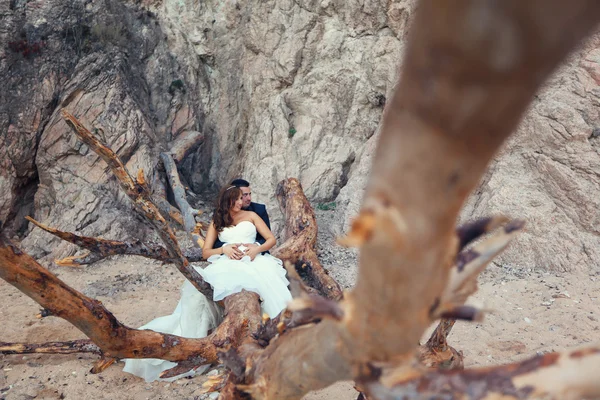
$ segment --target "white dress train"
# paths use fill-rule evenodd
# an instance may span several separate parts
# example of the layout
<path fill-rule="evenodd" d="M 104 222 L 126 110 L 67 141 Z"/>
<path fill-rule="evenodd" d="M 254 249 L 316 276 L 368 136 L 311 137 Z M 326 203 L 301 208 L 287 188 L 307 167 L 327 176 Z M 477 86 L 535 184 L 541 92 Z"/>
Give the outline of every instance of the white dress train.
<path fill-rule="evenodd" d="M 208 258 L 209 265 L 204 269 L 193 266 L 214 289 L 213 301 L 219 301 L 232 294 L 237 293 L 244 289 L 258 293 L 261 298 L 261 309 L 273 319 L 283 310 L 292 297 L 287 287 L 289 283 L 285 276 L 285 271 L 280 260 L 270 255 L 257 255 L 252 262 L 248 256 L 240 260 L 232 260 L 224 255 L 215 255 Z M 207 336 L 208 332 L 218 326 L 221 320 L 220 309 L 194 288 L 187 280 L 181 288 L 181 298 L 174 312 L 170 315 L 157 318 L 139 328 L 190 338 L 199 338 Z M 162 372 L 175 366 L 176 363 L 158 359 L 126 359 L 124 371 L 142 377 L 148 382 L 159 380 L 171 381 L 184 377 L 204 372 L 207 367 L 166 379 L 158 378 Z M 242 221 L 235 226 L 224 228 L 218 238 L 226 244 L 231 243 L 253 243 L 256 238 L 256 226 L 250 221 Z"/>

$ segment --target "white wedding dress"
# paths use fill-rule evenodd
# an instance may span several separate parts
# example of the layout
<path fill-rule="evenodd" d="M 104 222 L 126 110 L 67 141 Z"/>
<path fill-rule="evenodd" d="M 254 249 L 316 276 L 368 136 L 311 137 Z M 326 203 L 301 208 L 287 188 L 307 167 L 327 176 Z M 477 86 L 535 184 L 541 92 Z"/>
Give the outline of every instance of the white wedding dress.
<path fill-rule="evenodd" d="M 285 307 L 292 297 L 287 287 L 289 283 L 281 260 L 267 254 L 257 255 L 253 261 L 247 256 L 240 260 L 232 260 L 224 255 L 213 255 L 208 260 L 209 264 L 205 269 L 193 266 L 214 289 L 213 301 L 218 301 L 243 289 L 260 294 L 262 311 L 274 319 Z M 220 308 L 195 289 L 189 281 L 185 281 L 181 290 L 181 298 L 173 314 L 157 318 L 139 328 L 190 338 L 200 338 L 205 336 L 221 322 Z M 176 363 L 158 359 L 125 359 L 124 371 L 142 377 L 148 382 L 159 380 L 171 381 L 184 377 L 204 372 L 208 366 L 172 378 L 164 379 L 159 378 L 160 373 L 175 366 Z M 256 226 L 250 221 L 242 221 L 235 226 L 224 228 L 218 238 L 226 244 L 233 243 L 254 243 L 256 239 Z"/>

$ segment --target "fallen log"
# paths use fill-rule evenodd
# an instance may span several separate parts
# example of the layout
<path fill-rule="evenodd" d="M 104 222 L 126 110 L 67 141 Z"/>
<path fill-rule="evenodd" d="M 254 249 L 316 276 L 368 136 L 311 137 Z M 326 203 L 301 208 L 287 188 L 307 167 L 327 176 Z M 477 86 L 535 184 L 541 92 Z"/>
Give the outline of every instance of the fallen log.
<path fill-rule="evenodd" d="M 200 223 L 196 223 L 195 216 L 201 214 L 200 211 L 191 207 L 187 200 L 186 191 L 180 180 L 176 164 L 171 155 L 167 153 L 161 153 L 160 156 L 164 166 L 168 180 L 170 185 L 177 205 L 182 214 L 184 230 L 191 235 L 193 243 L 200 248 L 202 248 L 204 244 L 204 238 L 202 231 L 203 225 Z"/>

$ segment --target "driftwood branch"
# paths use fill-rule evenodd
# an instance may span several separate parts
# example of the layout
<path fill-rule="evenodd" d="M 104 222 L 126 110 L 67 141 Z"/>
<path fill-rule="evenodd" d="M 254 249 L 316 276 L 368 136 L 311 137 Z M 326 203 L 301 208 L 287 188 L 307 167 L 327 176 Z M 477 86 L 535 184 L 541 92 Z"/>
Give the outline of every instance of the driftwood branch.
<path fill-rule="evenodd" d="M 63 342 L 51 342 L 38 344 L 16 343 L 10 343 L 0 342 L 0 354 L 29 354 L 33 353 L 44 354 L 62 354 L 85 353 L 101 354 L 102 353 L 99 347 L 94 344 L 91 340 L 83 339 L 84 340 L 79 340 Z"/>
<path fill-rule="evenodd" d="M 13 245 L 6 238 L 0 237 L 0 277 L 31 298 L 55 316 L 65 319 L 84 333 L 101 351 L 105 356 L 115 358 L 157 358 L 173 361 L 188 361 L 194 359 L 204 359 L 208 362 L 217 361 L 216 354 L 218 350 L 210 338 L 190 339 L 155 332 L 148 330 L 136 330 L 123 325 L 98 301 L 84 295 L 70 287 L 40 265 L 36 261 Z M 80 343 L 81 349 L 93 349 L 92 345 L 84 341 Z"/>
<path fill-rule="evenodd" d="M 282 211 L 285 216 L 285 228 L 284 243 L 273 251 L 273 255 L 279 258 L 293 263 L 296 267 L 297 272 L 308 286 L 314 288 L 320 294 L 330 299 L 337 300 L 342 299 L 342 292 L 339 285 L 328 273 L 319 261 L 316 252 L 317 228 L 316 216 L 302 189 L 300 182 L 294 178 L 290 178 L 278 183 L 276 194 Z"/>
<path fill-rule="evenodd" d="M 417 358 L 422 365 L 428 368 L 449 370 L 462 369 L 464 366 L 463 359 L 463 355 L 447 343 L 447 338 L 456 321 L 452 319 L 442 319 L 430 337 L 426 344 L 419 347 L 417 354 Z"/>
<path fill-rule="evenodd" d="M 166 198 L 166 191 L 159 178 L 154 181 L 154 191 L 152 191 L 145 177 L 143 169 L 139 169 L 137 174 L 136 181 L 138 185 L 142 186 L 143 190 L 151 194 L 152 201 L 157 207 L 162 215 L 168 222 L 172 224 L 174 223 L 182 227 L 184 223 L 183 218 L 179 210 L 171 205 Z"/>
<path fill-rule="evenodd" d="M 98 253 L 88 252 L 80 255 L 68 256 L 61 259 L 54 259 L 55 264 L 64 267 L 80 267 L 84 265 L 90 265 L 106 258 L 107 257 L 103 255 Z"/>
<path fill-rule="evenodd" d="M 518 400 L 528 398 L 551 398 L 565 400 L 577 400 L 585 398 L 598 398 L 600 394 L 600 381 L 597 376 L 600 365 L 600 346 L 596 345 L 558 353 L 551 353 L 531 358 L 521 362 L 506 365 L 460 371 L 447 371 L 424 372 L 407 369 L 392 379 L 382 379 L 360 385 L 367 393 L 369 399 L 403 399 L 407 400 L 436 399 L 463 399 Z"/>
<path fill-rule="evenodd" d="M 193 151 L 199 146 L 201 145 L 204 139 L 204 134 L 200 132 L 196 131 L 184 131 L 172 142 L 170 146 L 169 153 L 177 163 L 183 161 L 187 155 Z"/>
<path fill-rule="evenodd" d="M 156 230 L 165 245 L 170 256 L 181 273 L 202 293 L 209 298 L 212 298 L 212 288 L 205 282 L 201 276 L 189 263 L 183 254 L 172 230 L 151 199 L 150 195 L 145 189 L 145 185 L 137 184 L 131 177 L 123 164 L 115 153 L 91 134 L 76 118 L 63 108 L 61 114 L 76 135 L 94 151 L 108 164 L 124 192 L 129 196 L 138 212 L 147 219 Z"/>
<path fill-rule="evenodd" d="M 164 166 L 168 180 L 173 192 L 176 204 L 181 212 L 183 220 L 183 225 L 186 232 L 191 235 L 193 242 L 200 248 L 202 248 L 204 244 L 204 238 L 202 232 L 203 227 L 201 223 L 196 223 L 194 216 L 200 214 L 200 211 L 191 207 L 187 200 L 186 191 L 180 179 L 176 163 L 170 153 L 161 153 L 160 156 Z"/>
<path fill-rule="evenodd" d="M 77 235 L 69 232 L 64 232 L 41 223 L 28 216 L 25 218 L 41 229 L 61 239 L 86 249 L 92 252 L 81 256 L 72 256 L 59 260 L 55 260 L 57 264 L 63 266 L 79 266 L 92 263 L 113 255 L 136 255 L 169 263 L 175 262 L 170 256 L 166 248 L 154 243 L 144 243 L 138 240 L 131 242 L 124 242 Z M 184 256 L 191 262 L 196 262 L 201 260 L 201 252 L 194 249 L 185 249 Z"/>
<path fill-rule="evenodd" d="M 185 231 L 189 233 L 192 232 L 196 224 L 194 217 L 199 212 L 190 206 L 187 200 L 185 190 L 180 180 L 176 164 L 171 155 L 167 153 L 161 153 L 160 156 L 164 166 L 168 180 L 173 192 L 176 203 L 183 216 Z"/>

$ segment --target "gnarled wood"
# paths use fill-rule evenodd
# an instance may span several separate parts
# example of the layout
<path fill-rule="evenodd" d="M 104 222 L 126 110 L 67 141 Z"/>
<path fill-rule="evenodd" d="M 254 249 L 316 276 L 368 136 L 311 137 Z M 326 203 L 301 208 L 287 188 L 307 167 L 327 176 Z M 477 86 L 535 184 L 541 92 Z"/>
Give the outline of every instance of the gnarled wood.
<path fill-rule="evenodd" d="M 593 0 L 496 1 L 460 0 L 450 3 L 422 0 L 413 27 L 400 83 L 386 111 L 363 206 L 349 236 L 349 242 L 361 248 L 359 275 L 355 288 L 335 307 L 326 302 L 326 319 L 284 331 L 264 347 L 243 333 L 245 320 L 237 316 L 231 326 L 240 351 L 226 352 L 227 366 L 232 372 L 227 378 L 224 396 L 234 397 L 233 385 L 259 399 L 298 399 L 310 390 L 322 388 L 338 380 L 356 378 L 372 399 L 452 397 L 457 398 L 518 398 L 548 394 L 559 398 L 599 396 L 600 349 L 596 346 L 560 354 L 546 355 L 508 366 L 446 373 L 417 371 L 409 366 L 424 329 L 438 316 L 476 316 L 477 311 L 463 308 L 464 295 L 474 291 L 474 280 L 483 265 L 504 248 L 520 226 L 505 225 L 501 236 L 462 251 L 470 235 L 456 236 L 454 227 L 461 206 L 482 175 L 484 168 L 517 124 L 532 96 L 560 61 L 600 20 L 600 3 Z M 0 275 L 54 313 L 70 320 L 113 357 L 123 354 L 180 361 L 178 369 L 193 367 L 203 357 L 213 357 L 214 343 L 178 338 L 175 346 L 172 336 L 125 328 L 98 303 L 78 294 L 9 245 L 0 248 Z M 309 247 L 316 234 L 313 217 L 298 221 L 298 234 Z M 301 254 L 305 249 L 291 240 L 278 253 L 283 259 Z M 313 311 L 323 304 L 309 301 L 301 306 Z M 211 345 L 202 355 L 193 351 Z M 333 289 L 326 284 L 319 289 L 323 292 Z M 449 323 L 441 326 L 442 333 L 449 328 Z M 314 282 L 326 282 L 321 275 Z"/>
<path fill-rule="evenodd" d="M 313 288 L 322 295 L 330 299 L 337 300 L 342 299 L 342 292 L 338 283 L 330 277 L 318 259 L 316 252 L 317 226 L 315 213 L 303 192 L 300 182 L 294 178 L 289 178 L 279 183 L 276 192 L 277 199 L 286 221 L 285 228 L 284 243 L 271 253 L 277 257 L 295 264 L 297 272 L 308 286 Z"/>
<path fill-rule="evenodd" d="M 362 384 L 370 399 L 403 399 L 407 400 L 428 399 L 465 399 L 518 400 L 528 398 L 550 398 L 564 400 L 575 400 L 600 397 L 600 381 L 597 376 L 600 366 L 600 346 L 594 345 L 559 353 L 551 353 L 533 357 L 524 361 L 507 365 L 458 371 L 438 371 L 425 373 L 408 369 L 402 373 L 397 375 L 394 381 L 387 381 L 388 387 L 378 381 Z"/>
<path fill-rule="evenodd" d="M 91 251 L 92 253 L 79 256 L 72 256 L 56 261 L 57 264 L 63 266 L 79 266 L 95 262 L 110 256 L 119 255 L 136 255 L 169 263 L 175 262 L 170 256 L 166 248 L 154 243 L 144 243 L 138 240 L 131 242 L 125 242 L 82 236 L 67 232 L 61 231 L 43 224 L 28 216 L 24 217 L 41 229 L 66 241 Z M 194 249 L 186 249 L 183 254 L 189 262 L 199 262 L 202 258 L 201 252 Z"/>
<path fill-rule="evenodd" d="M 199 339 L 191 339 L 145 330 L 130 329 L 122 324 L 98 301 L 87 297 L 68 286 L 12 244 L 4 237 L 0 242 L 0 277 L 16 287 L 41 305 L 53 315 L 68 320 L 92 340 L 83 340 L 37 344 L 9 343 L 0 343 L 0 354 L 52 353 L 65 354 L 84 352 L 102 354 L 104 358 L 98 362 L 92 370 L 99 373 L 119 358 L 158 358 L 179 362 L 176 367 L 163 373 L 164 377 L 174 376 L 206 364 L 219 362 L 219 353 L 238 346 L 255 342 L 252 332 L 256 331 L 261 323 L 261 317 L 258 295 L 245 291 L 227 297 L 224 301 L 226 316 L 223 322 L 207 337 Z"/>
<path fill-rule="evenodd" d="M 442 319 L 430 337 L 426 344 L 419 347 L 417 357 L 420 363 L 427 368 L 452 370 L 464 368 L 463 355 L 447 343 L 447 338 L 456 321 L 452 319 Z"/>
<path fill-rule="evenodd" d="M 152 200 L 144 185 L 137 184 L 131 177 L 123 164 L 114 152 L 96 138 L 72 115 L 66 109 L 62 109 L 61 114 L 78 137 L 94 151 L 107 163 L 118 180 L 122 189 L 129 197 L 140 214 L 146 218 L 156 230 L 165 245 L 170 256 L 181 273 L 202 293 L 209 298 L 212 298 L 212 289 L 195 269 L 191 267 L 187 259 L 183 255 L 175 236 L 172 230 Z"/>
<path fill-rule="evenodd" d="M 0 354 L 30 354 L 34 353 L 43 354 L 62 354 L 85 353 L 102 354 L 102 350 L 89 339 L 81 339 L 83 340 L 78 340 L 62 342 L 50 342 L 37 344 L 23 343 L 12 343 L 0 342 Z"/>
<path fill-rule="evenodd" d="M 85 350 L 89 348 L 105 356 L 96 364 L 92 371 L 99 372 L 113 363 L 115 358 L 161 358 L 180 362 L 172 369 L 163 373 L 163 377 L 175 376 L 205 364 L 218 362 L 221 353 L 229 349 L 236 349 L 243 345 L 260 351 L 260 328 L 270 336 L 264 344 L 283 331 L 276 330 L 270 331 L 264 329 L 258 297 L 255 293 L 244 291 L 228 297 L 223 301 L 226 315 L 223 322 L 208 336 L 202 339 L 185 339 L 148 331 L 139 331 L 125 327 L 112 316 L 100 303 L 77 292 L 40 266 L 32 259 L 5 241 L 4 246 L 0 248 L 0 276 L 40 303 L 49 314 L 67 319 L 90 337 L 93 341 L 82 341 L 79 348 L 68 343 L 63 346 L 70 346 L 71 352 L 76 352 L 78 348 Z M 30 219 L 37 226 L 63 239 L 94 251 L 106 253 L 114 251 L 118 242 L 101 239 L 83 237 L 66 232 L 62 232 Z M 169 343 L 177 343 L 181 349 L 153 350 L 158 337 Z M 37 348 L 45 348 L 47 352 L 62 352 L 62 347 L 43 345 L 19 345 L 22 351 Z M 281 313 L 289 318 L 288 329 L 299 325 L 299 316 L 289 313 Z M 239 378 L 224 378 L 229 382 L 239 382 Z M 247 357 L 254 352 L 247 350 L 243 353 Z M 296 274 L 296 278 L 301 285 L 300 277 Z M 17 346 L 10 347 L 13 353 Z M 139 352 L 139 348 L 144 348 L 144 353 Z M 232 393 L 240 393 L 232 388 Z M 123 245 L 123 252 L 128 245 Z"/>
<path fill-rule="evenodd" d="M 185 361 L 191 358 L 203 357 L 210 361 L 215 352 L 214 345 L 207 339 L 191 339 L 168 335 L 146 330 L 139 330 L 128 328 L 118 321 L 101 303 L 82 294 L 67 285 L 6 239 L 0 236 L 0 277 L 14 286 L 56 316 L 67 320 L 89 337 L 106 356 L 117 358 L 158 358 L 173 361 Z"/>
<path fill-rule="evenodd" d="M 243 291 L 224 298 L 225 318 L 213 332 L 204 339 L 213 346 L 206 346 L 202 359 L 198 358 L 186 360 L 170 370 L 162 372 L 161 376 L 165 378 L 178 375 L 205 364 L 219 361 L 219 353 L 227 350 L 238 348 L 241 344 L 252 343 L 255 341 L 252 337 L 251 333 L 257 330 L 261 323 L 261 319 L 260 304 L 258 300 L 258 295 L 252 292 Z"/>

